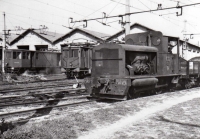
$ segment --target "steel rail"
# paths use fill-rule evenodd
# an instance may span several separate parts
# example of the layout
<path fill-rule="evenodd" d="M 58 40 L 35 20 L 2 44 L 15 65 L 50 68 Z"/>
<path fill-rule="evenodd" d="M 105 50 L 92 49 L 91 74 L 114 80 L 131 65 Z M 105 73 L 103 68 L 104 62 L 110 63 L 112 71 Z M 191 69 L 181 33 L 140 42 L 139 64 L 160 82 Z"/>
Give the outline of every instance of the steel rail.
<path fill-rule="evenodd" d="M 63 91 L 53 91 L 51 92 L 38 93 L 30 94 L 22 95 L 10 96 L 2 97 L 1 96 L 0 101 L 2 101 L 6 99 L 11 99 L 20 97 L 24 97 L 36 95 L 43 95 L 48 94 L 59 93 Z M 78 88 L 80 89 L 72 89 L 62 90 L 65 91 L 70 91 L 68 92 L 73 91 L 83 91 L 87 89 L 81 88 L 83 89 Z"/>
<path fill-rule="evenodd" d="M 63 79 L 59 79 L 45 80 L 33 81 L 29 81 L 28 83 L 32 83 L 45 82 L 59 81 L 63 81 L 67 79 L 65 78 Z M 28 81 L 22 81 L 24 82 L 19 82 L 9 83 L 5 83 L 2 85 L 13 85 L 17 83 L 18 84 L 27 84 L 27 82 Z"/>
<path fill-rule="evenodd" d="M 52 85 L 37 86 L 31 87 L 22 88 L 12 89 L 4 89 L 0 90 L 0 93 L 7 93 L 11 92 L 24 91 L 37 90 L 41 89 L 45 89 L 59 87 L 64 87 L 68 85 L 69 86 L 71 86 L 75 83 L 68 83 L 66 84 Z"/>
<path fill-rule="evenodd" d="M 72 95 L 67 96 L 67 98 L 60 98 L 59 100 L 59 98 L 51 100 L 43 100 L 39 101 L 27 102 L 16 103 L 8 104 L 0 105 L 0 108 L 8 107 L 12 106 L 25 105 L 34 104 L 49 103 L 59 101 L 65 101 L 71 99 L 83 99 L 89 97 L 89 95 L 87 94 L 77 94 L 75 95 L 70 96 Z M 80 95 L 84 95 L 85 96 L 80 96 Z"/>
<path fill-rule="evenodd" d="M 40 110 L 51 108 L 58 108 L 63 107 L 76 106 L 81 104 L 85 104 L 90 103 L 95 101 L 97 100 L 86 100 L 88 101 L 76 102 L 77 103 L 64 104 L 60 105 L 48 106 L 40 108 L 35 108 L 27 110 L 13 112 L 1 114 L 0 113 L 0 117 L 8 116 L 22 113 L 26 113 L 35 111 Z"/>

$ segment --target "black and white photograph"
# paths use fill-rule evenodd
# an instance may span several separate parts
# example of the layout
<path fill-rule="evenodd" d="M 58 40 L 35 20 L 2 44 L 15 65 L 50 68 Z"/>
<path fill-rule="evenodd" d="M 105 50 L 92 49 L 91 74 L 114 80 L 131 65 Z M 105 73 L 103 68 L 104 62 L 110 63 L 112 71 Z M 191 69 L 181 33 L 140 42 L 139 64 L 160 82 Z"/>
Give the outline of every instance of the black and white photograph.
<path fill-rule="evenodd" d="M 200 0 L 0 0 L 0 139 L 200 139 L 200 12 Z"/>

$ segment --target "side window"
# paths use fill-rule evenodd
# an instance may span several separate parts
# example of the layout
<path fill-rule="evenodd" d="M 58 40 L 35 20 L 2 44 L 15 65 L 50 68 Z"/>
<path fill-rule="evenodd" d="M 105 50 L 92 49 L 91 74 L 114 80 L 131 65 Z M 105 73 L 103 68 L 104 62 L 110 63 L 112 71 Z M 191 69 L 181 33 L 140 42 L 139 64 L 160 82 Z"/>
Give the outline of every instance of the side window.
<path fill-rule="evenodd" d="M 6 52 L 6 57 L 7 59 L 11 59 L 11 52 Z"/>
<path fill-rule="evenodd" d="M 69 58 L 72 57 L 73 57 L 73 50 L 71 48 L 69 51 Z"/>
<path fill-rule="evenodd" d="M 17 59 L 17 52 L 13 52 L 13 59 Z"/>
<path fill-rule="evenodd" d="M 74 51 L 73 49 L 74 53 L 73 57 L 78 57 L 78 49 L 75 49 Z"/>
<path fill-rule="evenodd" d="M 27 59 L 30 59 L 30 52 L 27 52 Z"/>
<path fill-rule="evenodd" d="M 26 52 L 22 52 L 22 59 L 26 59 Z"/>
<path fill-rule="evenodd" d="M 39 59 L 39 56 L 37 52 L 36 55 L 36 59 Z"/>
<path fill-rule="evenodd" d="M 21 52 L 17 52 L 17 59 L 22 59 Z"/>
<path fill-rule="evenodd" d="M 69 54 L 69 50 L 64 50 L 63 53 L 64 53 L 64 57 L 67 58 L 68 58 Z"/>
<path fill-rule="evenodd" d="M 78 49 L 72 49 L 70 50 L 69 51 L 69 57 L 78 57 Z"/>

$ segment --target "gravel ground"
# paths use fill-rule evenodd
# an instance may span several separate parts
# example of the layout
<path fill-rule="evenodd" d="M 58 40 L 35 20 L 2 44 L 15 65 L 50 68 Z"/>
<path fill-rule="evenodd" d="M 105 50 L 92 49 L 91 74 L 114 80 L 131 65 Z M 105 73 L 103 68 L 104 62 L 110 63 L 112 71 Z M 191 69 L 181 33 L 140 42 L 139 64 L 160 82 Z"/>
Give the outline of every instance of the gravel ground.
<path fill-rule="evenodd" d="M 44 116 L 32 119 L 28 122 L 17 126 L 11 130 L 6 131 L 2 134 L 2 138 L 9 139 L 27 139 L 31 138 L 40 139 L 72 139 L 76 138 L 83 139 L 106 139 L 143 138 L 153 138 L 157 139 L 164 138 L 170 139 L 173 138 L 200 138 L 200 121 L 199 112 L 200 97 L 199 88 L 169 93 L 126 101 L 109 103 L 107 102 L 94 102 L 94 103 L 67 109 L 60 109 Z"/>

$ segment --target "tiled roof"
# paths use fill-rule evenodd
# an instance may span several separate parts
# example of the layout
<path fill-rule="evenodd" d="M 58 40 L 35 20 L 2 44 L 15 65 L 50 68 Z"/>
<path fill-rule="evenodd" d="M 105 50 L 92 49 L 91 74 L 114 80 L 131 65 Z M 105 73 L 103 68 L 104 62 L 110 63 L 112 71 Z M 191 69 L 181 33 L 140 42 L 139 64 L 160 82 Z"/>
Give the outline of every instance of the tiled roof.
<path fill-rule="evenodd" d="M 59 33 L 53 32 L 48 31 L 43 33 L 39 30 L 33 30 L 34 32 L 43 37 L 52 42 L 53 42 L 62 36 L 64 35 Z"/>
<path fill-rule="evenodd" d="M 42 32 L 39 30 L 28 29 L 26 30 L 19 35 L 15 35 L 13 34 L 12 38 L 11 36 L 8 42 L 11 44 L 15 42 L 16 40 L 21 38 L 25 36 L 26 35 L 31 32 L 34 33 L 43 39 L 44 39 L 50 42 L 51 43 L 57 39 L 61 36 L 64 35 L 59 33 L 47 31 L 48 32 Z"/>
<path fill-rule="evenodd" d="M 111 35 L 103 33 L 98 32 L 85 29 L 80 28 L 76 28 L 67 33 L 62 36 L 56 40 L 55 39 L 54 43 L 59 41 L 59 40 L 67 37 L 68 36 L 69 36 L 75 32 L 79 31 L 87 34 L 93 37 L 98 39 L 99 40 L 104 40 Z"/>

